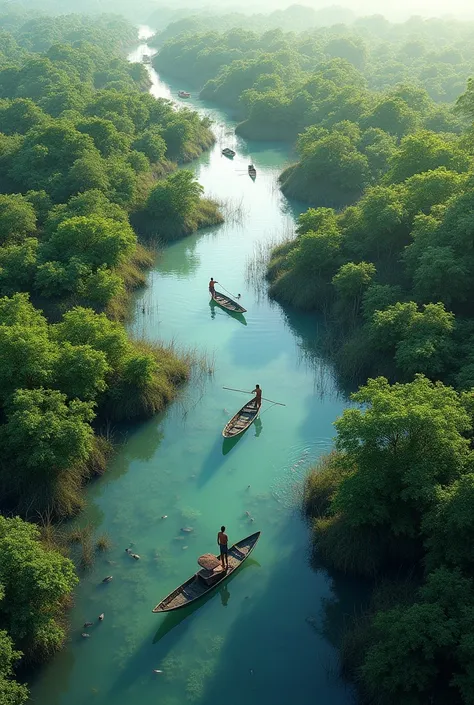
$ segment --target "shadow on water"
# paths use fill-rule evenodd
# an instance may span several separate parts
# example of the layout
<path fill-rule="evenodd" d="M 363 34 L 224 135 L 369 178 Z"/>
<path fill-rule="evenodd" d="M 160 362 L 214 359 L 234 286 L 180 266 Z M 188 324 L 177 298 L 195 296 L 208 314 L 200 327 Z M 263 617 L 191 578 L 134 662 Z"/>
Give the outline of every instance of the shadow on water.
<path fill-rule="evenodd" d="M 226 607 L 229 601 L 231 594 L 228 587 L 235 577 L 251 567 L 261 567 L 259 562 L 249 557 L 238 570 L 232 573 L 227 580 L 224 580 L 219 589 L 214 590 L 196 603 L 182 609 L 166 614 L 153 639 L 153 644 L 157 643 L 184 621 L 188 619 L 187 625 L 187 629 L 191 626 L 192 622 L 191 618 L 194 613 L 219 594 L 222 606 Z"/>
<path fill-rule="evenodd" d="M 222 455 L 225 456 L 241 441 L 245 434 L 245 430 L 244 432 L 238 435 L 231 438 L 224 438 L 222 444 Z"/>
<path fill-rule="evenodd" d="M 229 601 L 231 592 L 228 587 L 235 577 L 251 567 L 261 567 L 257 561 L 249 557 L 237 572 L 232 573 L 222 586 L 194 604 L 175 612 L 170 612 L 163 617 L 152 615 L 153 619 L 163 619 L 160 625 L 152 637 L 153 631 L 148 632 L 141 645 L 127 662 L 126 666 L 121 672 L 109 692 L 110 696 L 116 694 L 122 698 L 125 691 L 133 692 L 134 682 L 142 679 L 144 673 L 152 673 L 157 666 L 177 644 L 185 638 L 197 618 L 196 612 L 201 611 L 201 618 L 205 622 L 206 605 L 212 601 L 219 604 L 218 595 L 220 596 L 221 607 L 225 607 Z"/>
<path fill-rule="evenodd" d="M 256 417 L 258 418 L 254 421 L 253 427 L 255 431 L 255 432 L 254 436 L 258 438 L 261 434 L 263 427 L 263 425 L 260 417 Z"/>
<path fill-rule="evenodd" d="M 216 439 L 208 454 L 202 464 L 201 470 L 197 477 L 197 487 L 203 487 L 225 463 L 224 452 L 223 454 L 221 436 L 216 438 Z"/>
<path fill-rule="evenodd" d="M 296 532 L 289 525 L 283 526 L 275 539 L 280 547 L 281 560 L 272 565 L 272 571 L 262 571 L 253 583 L 253 591 L 239 603 L 238 615 L 215 659 L 209 665 L 210 674 L 206 679 L 204 693 L 195 701 L 202 705 L 213 702 L 222 695 L 222 684 L 231 682 L 239 673 L 239 688 L 226 688 L 226 705 L 240 705 L 244 692 L 247 705 L 258 705 L 262 703 L 297 703 L 304 705 L 317 701 L 329 705 L 353 705 L 355 701 L 354 692 L 340 679 L 337 646 L 332 640 L 339 631 L 338 627 L 332 624 L 333 619 L 338 620 L 342 611 L 353 612 L 359 602 L 357 591 L 346 594 L 341 601 L 338 583 L 322 571 L 313 572 L 308 564 L 307 545 L 307 532 L 303 526 Z M 237 609 L 237 601 L 231 609 Z"/>
<path fill-rule="evenodd" d="M 212 298 L 209 302 L 209 304 L 211 311 L 211 319 L 215 319 L 217 315 L 229 316 L 243 325 L 246 326 L 248 325 L 246 320 L 243 314 L 226 310 L 221 308 Z"/>

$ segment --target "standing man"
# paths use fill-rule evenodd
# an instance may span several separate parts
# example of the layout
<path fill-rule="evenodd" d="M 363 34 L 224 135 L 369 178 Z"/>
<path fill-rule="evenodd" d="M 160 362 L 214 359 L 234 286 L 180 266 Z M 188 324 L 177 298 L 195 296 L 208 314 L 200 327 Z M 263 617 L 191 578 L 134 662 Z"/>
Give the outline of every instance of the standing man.
<path fill-rule="evenodd" d="M 228 537 L 225 531 L 225 526 L 221 526 L 221 529 L 217 536 L 217 542 L 220 548 L 220 558 L 223 570 L 228 570 Z"/>
<path fill-rule="evenodd" d="M 257 404 L 257 408 L 260 409 L 262 401 L 262 391 L 259 385 L 257 383 L 256 386 L 254 390 L 251 392 L 256 394 L 255 399 Z"/>
<path fill-rule="evenodd" d="M 209 291 L 213 300 L 215 297 L 215 284 L 219 282 L 216 281 L 211 277 L 209 284 Z"/>

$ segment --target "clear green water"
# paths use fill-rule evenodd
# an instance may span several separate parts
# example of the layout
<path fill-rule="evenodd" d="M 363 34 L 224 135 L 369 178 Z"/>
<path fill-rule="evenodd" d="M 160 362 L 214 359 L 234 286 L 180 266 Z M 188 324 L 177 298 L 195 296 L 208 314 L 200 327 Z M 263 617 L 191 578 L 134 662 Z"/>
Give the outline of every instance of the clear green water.
<path fill-rule="evenodd" d="M 313 318 L 287 313 L 267 298 L 264 289 L 248 282 L 247 270 L 257 245 L 290 231 L 295 211 L 277 189 L 276 178 L 289 156 L 283 145 L 244 142 L 234 137 L 233 124 L 223 114 L 191 99 L 195 108 L 212 113 L 218 139 L 215 148 L 192 166 L 208 194 L 230 201 L 235 212 L 225 225 L 198 234 L 168 247 L 136 303 L 134 333 L 206 352 L 214 368 L 213 374 L 198 375 L 166 414 L 128 430 L 106 475 L 87 489 L 89 507 L 80 521 L 91 522 L 99 533 L 108 532 L 114 547 L 98 559 L 77 590 L 69 645 L 38 676 L 32 688 L 36 705 L 128 704 L 173 705 L 214 703 L 217 699 L 230 705 L 299 704 L 349 705 L 355 696 L 337 677 L 337 652 L 332 643 L 346 611 L 351 611 L 357 587 L 333 581 L 324 571 L 311 568 L 308 553 L 308 530 L 300 516 L 298 503 L 301 481 L 308 466 L 331 446 L 332 423 L 346 403 L 338 394 L 331 369 L 312 353 L 319 333 Z M 165 595 L 195 571 L 197 555 L 214 549 L 220 524 L 226 524 L 231 543 L 260 528 L 261 540 L 245 566 L 196 610 L 154 616 L 151 610 Z M 259 382 L 266 396 L 288 404 L 284 407 L 265 405 L 260 420 L 227 453 L 220 433 L 226 421 L 246 400 L 245 395 L 223 390 L 223 386 L 251 389 Z M 244 323 L 209 305 L 207 287 L 210 275 L 238 294 L 248 311 Z M 187 86 L 167 86 L 154 77 L 153 93 L 165 96 Z M 87 629 L 90 639 L 81 638 L 83 621 L 94 620 L 104 611 L 105 621 Z M 219 154 L 224 144 L 238 151 L 232 162 Z M 250 160 L 257 166 L 257 180 L 252 182 L 245 171 Z M 131 544 L 142 559 L 134 561 L 123 550 Z M 111 573 L 114 581 L 104 585 L 100 581 Z M 183 534 L 182 527 L 193 527 L 193 533 Z"/>

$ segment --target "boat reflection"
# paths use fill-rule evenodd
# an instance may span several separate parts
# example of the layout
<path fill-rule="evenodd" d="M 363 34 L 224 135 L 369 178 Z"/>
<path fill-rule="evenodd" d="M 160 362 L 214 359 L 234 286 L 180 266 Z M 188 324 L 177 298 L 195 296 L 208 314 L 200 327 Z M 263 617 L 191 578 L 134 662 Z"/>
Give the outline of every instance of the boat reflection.
<path fill-rule="evenodd" d="M 213 299 L 210 299 L 209 304 L 211 311 L 211 319 L 215 319 L 218 312 L 222 315 L 227 315 L 231 317 L 242 324 L 242 325 L 247 326 L 247 322 L 243 314 L 227 310 L 218 305 Z"/>
<path fill-rule="evenodd" d="M 229 590 L 229 586 L 236 576 L 251 567 L 260 567 L 260 564 L 253 558 L 249 557 L 237 571 L 233 572 L 218 590 L 211 592 L 196 603 L 192 603 L 187 607 L 174 611 L 170 612 L 164 616 L 163 620 L 153 639 L 153 644 L 157 643 L 185 620 L 190 617 L 200 608 L 219 594 L 222 606 L 227 607 L 231 594 Z"/>
<path fill-rule="evenodd" d="M 253 426 L 255 430 L 255 437 L 259 437 L 261 433 L 263 427 L 262 422 L 260 417 L 257 417 L 254 422 Z"/>
<path fill-rule="evenodd" d="M 236 436 L 229 438 L 224 438 L 222 446 L 222 455 L 227 455 L 245 435 L 245 432 L 244 432 Z"/>

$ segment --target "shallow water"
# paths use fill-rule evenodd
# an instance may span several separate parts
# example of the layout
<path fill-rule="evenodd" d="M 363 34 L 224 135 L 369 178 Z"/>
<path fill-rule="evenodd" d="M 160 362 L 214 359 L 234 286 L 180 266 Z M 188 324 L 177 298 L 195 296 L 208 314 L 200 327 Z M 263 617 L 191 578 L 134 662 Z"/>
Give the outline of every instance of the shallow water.
<path fill-rule="evenodd" d="M 333 421 L 347 403 L 338 393 L 331 368 L 317 356 L 318 327 L 314 317 L 285 312 L 267 298 L 261 277 L 247 274 L 261 243 L 278 240 L 291 232 L 298 206 L 287 201 L 277 189 L 277 175 L 291 157 L 285 145 L 242 141 L 233 134 L 234 124 L 226 115 L 192 96 L 187 103 L 215 119 L 216 146 L 191 166 L 208 194 L 226 202 L 227 222 L 167 247 L 137 300 L 133 332 L 207 354 L 205 367 L 164 415 L 128 429 L 106 475 L 87 489 L 89 506 L 81 519 L 112 538 L 112 550 L 98 556 L 95 565 L 84 577 L 76 594 L 70 643 L 39 675 L 32 689 L 36 705 L 79 705 L 89 701 L 100 704 L 180 705 L 212 703 L 218 697 L 230 705 L 299 704 L 350 705 L 355 696 L 337 677 L 338 656 L 333 644 L 345 611 L 351 610 L 357 589 L 346 581 L 339 583 L 309 565 L 308 532 L 298 509 L 301 481 L 308 466 L 332 446 Z M 232 543 L 258 529 L 262 537 L 245 566 L 196 610 L 159 615 L 150 613 L 155 604 L 196 570 L 196 556 L 215 548 L 217 530 L 224 523 Z M 224 446 L 221 431 L 227 420 L 246 400 L 245 394 L 223 390 L 223 386 L 250 390 L 259 382 L 265 395 L 287 406 L 263 405 L 261 418 L 232 447 Z M 207 286 L 210 275 L 240 298 L 248 313 L 237 319 L 209 305 Z M 162 82 L 151 70 L 154 95 L 169 97 L 185 86 Z M 103 611 L 106 619 L 87 629 L 90 639 L 81 638 L 83 621 L 94 620 Z M 225 144 L 238 152 L 233 161 L 220 155 Z M 258 168 L 255 183 L 246 175 L 249 160 Z M 141 560 L 135 561 L 123 550 L 131 545 Z M 149 51 L 143 44 L 131 58 L 136 60 Z M 114 575 L 110 584 L 100 582 L 106 575 Z"/>

